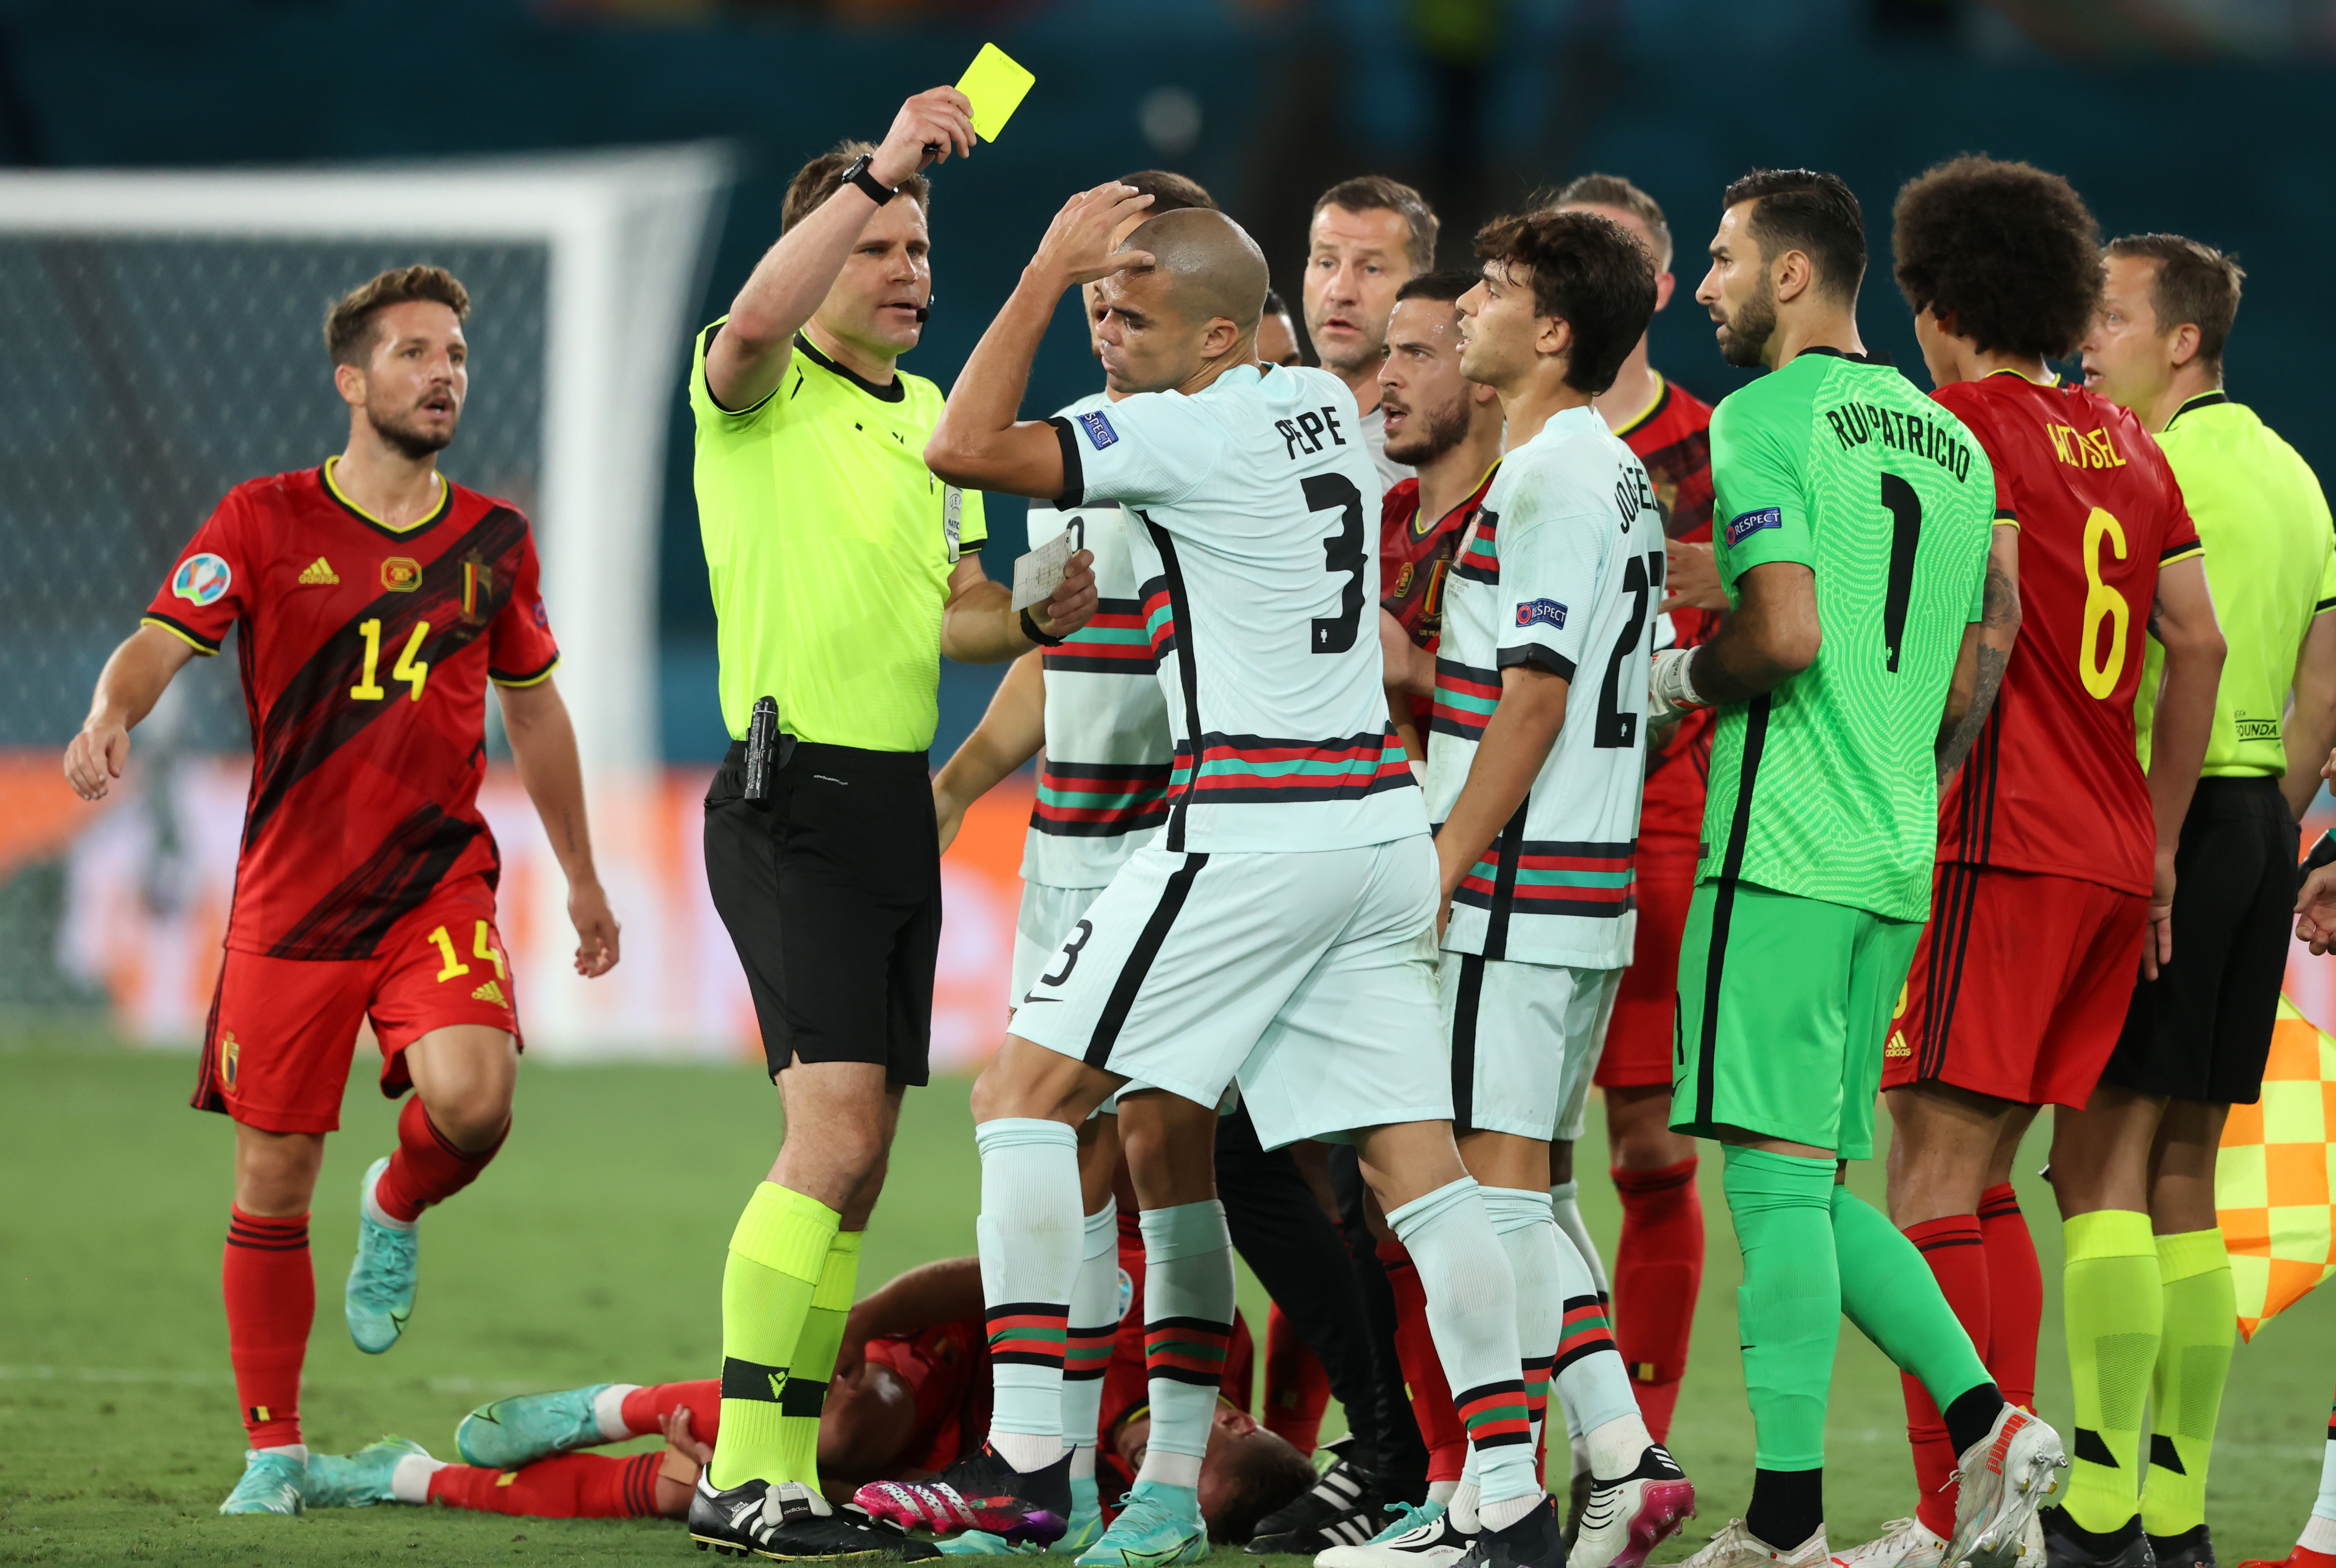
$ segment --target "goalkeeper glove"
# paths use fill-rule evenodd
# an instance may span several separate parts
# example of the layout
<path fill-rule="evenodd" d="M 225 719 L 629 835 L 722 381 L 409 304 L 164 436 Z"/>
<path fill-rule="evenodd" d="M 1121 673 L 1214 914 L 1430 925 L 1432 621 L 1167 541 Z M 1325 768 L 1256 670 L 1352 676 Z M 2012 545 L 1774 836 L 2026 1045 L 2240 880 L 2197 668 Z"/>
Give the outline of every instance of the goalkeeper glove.
<path fill-rule="evenodd" d="M 1651 664 L 1648 721 L 1650 725 L 1669 722 L 1687 709 L 1708 706 L 1708 701 L 1696 692 L 1689 677 L 1689 665 L 1693 650 L 1673 648 L 1656 652 Z"/>

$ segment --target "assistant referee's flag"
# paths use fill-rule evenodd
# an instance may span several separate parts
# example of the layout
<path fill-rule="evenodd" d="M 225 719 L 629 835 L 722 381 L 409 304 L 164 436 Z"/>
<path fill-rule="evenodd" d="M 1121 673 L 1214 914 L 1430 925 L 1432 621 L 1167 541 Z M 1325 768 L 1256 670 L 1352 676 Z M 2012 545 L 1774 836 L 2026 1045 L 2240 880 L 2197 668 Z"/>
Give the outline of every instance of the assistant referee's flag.
<path fill-rule="evenodd" d="M 2336 1271 L 2336 1201 L 2331 1200 L 2331 1167 L 2336 1159 L 2336 1037 L 2317 1027 L 2283 996 L 2280 1002 L 2259 1104 L 2231 1105 L 2221 1143 L 2216 1175 L 2218 1221 L 2231 1261 L 2240 1334 L 2250 1340 L 2258 1328 Z"/>

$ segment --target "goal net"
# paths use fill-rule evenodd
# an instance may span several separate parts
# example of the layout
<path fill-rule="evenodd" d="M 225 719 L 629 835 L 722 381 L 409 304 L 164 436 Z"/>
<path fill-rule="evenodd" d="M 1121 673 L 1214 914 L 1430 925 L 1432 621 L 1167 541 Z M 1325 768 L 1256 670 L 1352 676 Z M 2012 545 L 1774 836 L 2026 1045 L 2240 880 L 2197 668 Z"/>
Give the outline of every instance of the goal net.
<path fill-rule="evenodd" d="M 345 442 L 346 413 L 333 391 L 319 328 L 330 301 L 382 268 L 422 260 L 448 267 L 471 291 L 472 390 L 460 436 L 443 462 L 452 478 L 517 502 L 532 519 L 611 892 L 646 873 L 637 807 L 657 798 L 656 551 L 668 432 L 729 158 L 719 146 L 694 146 L 530 159 L 268 172 L 0 173 L 0 567 L 12 605 L 0 620 L 0 1027 L 105 1018 L 134 1037 L 183 1043 L 198 1035 L 209 1003 L 233 866 L 250 744 L 232 657 L 194 662 L 136 737 L 130 785 L 101 809 L 73 800 L 58 767 L 107 652 L 131 628 L 179 549 L 226 490 L 250 476 L 313 466 Z M 631 961 L 588 993 L 569 970 L 561 887 L 515 784 L 499 775 L 486 802 L 511 864 L 501 900 L 532 1047 L 584 1052 L 647 1035 L 677 1047 L 735 1032 L 673 1008 L 674 972 Z M 695 933 L 644 930 L 647 942 L 694 943 Z"/>

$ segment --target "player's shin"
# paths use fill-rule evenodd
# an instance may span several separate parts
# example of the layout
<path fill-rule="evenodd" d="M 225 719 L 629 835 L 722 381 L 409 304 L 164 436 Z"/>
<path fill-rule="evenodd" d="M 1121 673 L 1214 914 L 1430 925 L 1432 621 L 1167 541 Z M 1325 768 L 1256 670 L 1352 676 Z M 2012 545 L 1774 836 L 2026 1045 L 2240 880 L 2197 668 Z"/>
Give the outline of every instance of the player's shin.
<path fill-rule="evenodd" d="M 863 1232 L 839 1231 L 831 1243 L 803 1323 L 788 1378 L 789 1397 L 782 1407 L 782 1464 L 785 1475 L 811 1483 L 816 1475 L 820 1414 L 838 1356 L 846 1320 L 854 1299 Z"/>
<path fill-rule="evenodd" d="M 1062 1398 L 1063 1439 L 1073 1449 L 1072 1477 L 1075 1488 L 1083 1481 L 1092 1488 L 1105 1378 L 1111 1359 L 1120 1310 L 1116 1203 L 1107 1195 L 1100 1211 L 1085 1218 L 1083 1253 L 1069 1303 Z"/>
<path fill-rule="evenodd" d="M 2230 1262 L 2219 1228 L 2156 1237 L 2163 1284 L 2163 1330 L 2152 1386 L 2152 1437 L 2141 1505 L 2145 1530 L 2154 1537 L 2179 1536 L 2204 1524 L 2206 1471 L 2232 1352 L 2236 1309 Z"/>
<path fill-rule="evenodd" d="M 1475 1453 L 1482 1524 L 1496 1531 L 1524 1516 L 1540 1499 L 1516 1338 L 1514 1279 L 1474 1180 L 1462 1178 L 1389 1212 L 1386 1218 L 1407 1249 L 1420 1274 L 1436 1344 Z"/>
<path fill-rule="evenodd" d="M 1615 1332 L 1650 1434 L 1660 1442 L 1667 1436 L 1684 1370 L 1703 1268 L 1705 1238 L 1694 1157 L 1653 1172 L 1617 1168 L 1611 1173 L 1624 1214 L 1614 1273 Z"/>
<path fill-rule="evenodd" d="M 803 1194 L 766 1181 L 758 1186 L 732 1236 L 724 1272 L 722 1405 L 719 1437 L 707 1475 L 715 1488 L 735 1488 L 748 1479 L 814 1481 L 812 1474 L 792 1475 L 785 1469 L 787 1413 L 803 1403 L 799 1396 L 789 1405 L 790 1378 L 806 1320 L 841 1220 L 835 1211 Z"/>
<path fill-rule="evenodd" d="M 373 1192 L 374 1200 L 391 1222 L 411 1226 L 425 1207 L 445 1201 L 472 1183 L 499 1152 L 509 1132 L 509 1121 L 485 1147 L 468 1151 L 457 1145 L 433 1121 L 419 1094 L 409 1096 L 398 1117 L 398 1145 Z"/>
<path fill-rule="evenodd" d="M 1843 1313 L 1899 1367 L 1920 1380 L 1942 1413 L 1949 1438 L 1957 1455 L 1985 1437 L 2002 1402 L 1967 1332 L 1913 1242 L 1843 1185 L 1832 1188 L 1833 1236 Z"/>
<path fill-rule="evenodd" d="M 2064 1311 L 2073 1402 L 2072 1469 L 2061 1506 L 2078 1527 L 2099 1534 L 2118 1530 L 2135 1517 L 2138 1505 L 2137 1460 L 2145 1399 L 2163 1329 L 2163 1298 L 2157 1251 L 2146 1213 L 2102 1209 L 2065 1221 Z"/>
<path fill-rule="evenodd" d="M 1017 1471 L 1039 1470 L 1057 1461 L 1064 1450 L 1064 1362 L 1070 1297 L 1079 1274 L 1084 1230 L 1075 1131 L 1061 1123 L 1038 1118 L 998 1118 L 976 1128 L 982 1166 L 982 1210 L 977 1223 L 993 1374 L 992 1448 Z"/>
<path fill-rule="evenodd" d="M 1449 1503 L 1461 1481 L 1469 1452 L 1466 1431 L 1460 1422 L 1428 1323 L 1426 1298 L 1416 1267 L 1399 1240 L 1389 1238 L 1378 1243 L 1377 1251 L 1397 1309 L 1394 1345 L 1416 1427 L 1427 1451 L 1428 1497 L 1433 1502 Z"/>
<path fill-rule="evenodd" d="M 1222 1203 L 1213 1200 L 1144 1211 L 1140 1218 L 1145 1248 L 1146 1366 L 1152 1419 L 1149 1444 L 1137 1480 L 1197 1489 L 1230 1338 L 1235 1288 L 1231 1246 Z"/>
<path fill-rule="evenodd" d="M 2008 1182 L 1988 1189 L 1981 1198 L 1980 1215 L 1990 1294 L 1989 1343 L 1985 1359 L 2006 1400 L 2033 1409 L 2037 1358 L 2044 1300 L 2040 1270 L 2032 1237 L 2012 1186 Z"/>
<path fill-rule="evenodd" d="M 1808 1539 L 1823 1524 L 1822 1475 L 1825 1418 L 1841 1311 L 1841 1293 L 1832 1234 L 1831 1200 L 1835 1163 L 1730 1144 L 1727 1149 L 1723 1187 L 1743 1253 L 1743 1283 L 1738 1291 L 1738 1320 L 1747 1396 L 1755 1424 L 1757 1471 L 1746 1524 L 1761 1542 L 1787 1552 Z"/>
<path fill-rule="evenodd" d="M 1977 1348 L 1990 1344 L 1990 1290 L 1980 1221 L 1975 1213 L 1941 1217 L 1905 1227 L 1904 1233 L 1929 1267 L 1950 1309 Z M 1959 1454 L 1949 1435 L 1940 1407 L 1921 1379 L 1909 1371 L 1902 1377 L 1918 1493 L 1916 1515 L 1922 1525 L 1942 1539 L 1952 1536 L 1955 1512 L 1954 1473 Z M 1850 1270 L 1844 1266 L 1844 1295 L 1850 1291 Z"/>
<path fill-rule="evenodd" d="M 299 1446 L 303 1441 L 298 1406 L 302 1365 L 314 1316 L 316 1290 L 309 1247 L 307 1214 L 268 1218 L 250 1215 L 233 1206 L 222 1261 L 222 1284 L 233 1369 L 249 1446 L 256 1451 Z"/>

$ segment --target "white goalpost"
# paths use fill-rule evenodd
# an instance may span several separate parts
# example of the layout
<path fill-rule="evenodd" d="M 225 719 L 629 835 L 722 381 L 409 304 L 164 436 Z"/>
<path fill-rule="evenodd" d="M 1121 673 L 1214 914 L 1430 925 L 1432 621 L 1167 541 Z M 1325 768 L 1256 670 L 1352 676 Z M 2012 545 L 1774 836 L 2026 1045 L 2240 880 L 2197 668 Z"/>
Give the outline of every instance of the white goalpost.
<path fill-rule="evenodd" d="M 27 362 L 0 373 L 0 460 L 25 480 L 0 502 L 0 558 L 39 564 L 41 615 L 0 633 L 0 685 L 19 716 L 0 723 L 0 755 L 24 758 L 64 743 L 94 674 L 92 651 L 125 635 L 167 560 L 225 488 L 253 474 L 314 465 L 341 440 L 317 331 L 329 299 L 382 266 L 445 258 L 473 285 L 473 394 L 447 468 L 454 477 L 521 502 L 534 523 L 562 659 L 559 680 L 575 723 L 599 838 L 624 859 L 626 803 L 648 789 L 658 761 L 657 550 L 668 437 L 731 157 L 718 143 L 587 153 L 375 166 L 193 172 L 0 172 L 0 323 Z M 608 1006 L 637 985 L 587 990 L 564 964 L 566 925 L 556 874 L 504 886 L 505 921 L 526 936 L 522 1014 L 531 1046 L 608 1050 L 612 1030 L 639 1027 L 641 1008 Z M 218 846 L 184 844 L 185 809 L 140 830 L 187 866 L 172 879 L 141 870 L 148 905 L 216 871 Z M 220 670 L 197 725 L 157 725 L 148 753 L 161 761 L 226 738 Z M 155 1038 L 179 1033 L 192 980 L 166 978 L 142 1027 L 112 979 L 118 1011 Z M 112 941 L 111 903 L 73 914 L 70 887 L 61 950 Z M 200 964 L 206 917 L 191 916 L 182 968 Z M 498 833 L 512 860 L 514 832 L 541 836 L 530 820 Z M 120 967 L 112 952 L 83 955 L 85 971 Z M 621 863 L 603 868 L 615 895 L 628 874 Z"/>

